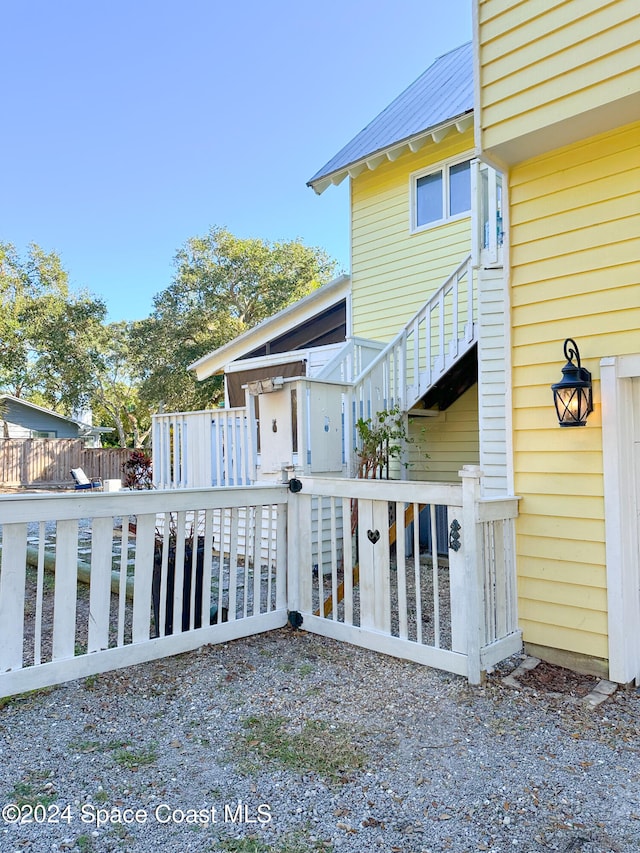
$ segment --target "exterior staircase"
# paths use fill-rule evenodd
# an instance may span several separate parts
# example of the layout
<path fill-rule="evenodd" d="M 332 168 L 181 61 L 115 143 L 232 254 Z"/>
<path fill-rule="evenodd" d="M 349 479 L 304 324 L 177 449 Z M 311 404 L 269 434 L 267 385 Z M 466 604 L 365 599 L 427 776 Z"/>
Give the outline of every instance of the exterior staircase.
<path fill-rule="evenodd" d="M 469 255 L 387 345 L 364 366 L 359 355 L 363 343 L 350 341 L 325 367 L 316 379 L 342 381 L 351 385 L 351 395 L 359 417 L 369 417 L 377 411 L 397 406 L 402 412 L 410 410 L 457 364 L 462 360 L 477 342 L 477 310 L 471 256 Z"/>
<path fill-rule="evenodd" d="M 344 412 L 346 436 L 354 435 L 354 425 L 358 418 L 368 419 L 378 412 L 396 407 L 402 412 L 410 411 L 456 368 L 466 370 L 478 337 L 477 300 L 472 259 L 470 254 L 384 348 L 377 352 L 363 339 L 351 339 L 323 369 L 316 380 L 343 382 L 346 390 Z"/>

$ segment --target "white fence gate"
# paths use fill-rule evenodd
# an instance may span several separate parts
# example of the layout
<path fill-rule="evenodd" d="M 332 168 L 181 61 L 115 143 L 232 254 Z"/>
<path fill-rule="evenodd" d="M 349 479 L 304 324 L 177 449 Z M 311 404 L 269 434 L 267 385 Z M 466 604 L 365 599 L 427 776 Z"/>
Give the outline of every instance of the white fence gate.
<path fill-rule="evenodd" d="M 464 469 L 461 485 L 411 482 L 307 478 L 288 484 L 229 488 L 86 494 L 8 496 L 0 499 L 0 696 L 26 691 L 280 627 L 296 613 L 305 629 L 467 676 L 472 683 L 479 683 L 482 671 L 521 648 L 521 634 L 517 627 L 513 529 L 518 499 L 481 499 L 478 469 Z M 419 511 L 429 515 L 429 553 L 420 553 Z M 442 514 L 446 511 L 447 544 L 442 549 Z"/>
<path fill-rule="evenodd" d="M 478 469 L 464 469 L 461 485 L 429 483 L 312 478 L 301 478 L 300 490 L 289 504 L 289 559 L 296 562 L 297 572 L 289 577 L 289 609 L 300 612 L 304 629 L 467 676 L 472 683 L 479 683 L 482 671 L 522 648 L 521 633 L 517 626 L 514 531 L 513 520 L 517 513 L 517 498 L 481 499 Z M 334 522 L 329 530 L 313 529 L 310 523 L 312 501 L 322 502 L 331 519 L 351 519 L 351 535 L 345 522 L 345 536 L 339 536 Z M 448 527 L 448 557 L 439 557 L 437 536 L 439 507 L 446 507 Z M 419 524 L 413 522 L 427 506 L 431 532 L 429 553 L 421 553 Z M 308 555 L 326 550 L 312 538 L 323 534 L 331 544 L 331 557 L 316 571 Z M 411 525 L 411 557 L 408 553 L 405 531 Z"/>

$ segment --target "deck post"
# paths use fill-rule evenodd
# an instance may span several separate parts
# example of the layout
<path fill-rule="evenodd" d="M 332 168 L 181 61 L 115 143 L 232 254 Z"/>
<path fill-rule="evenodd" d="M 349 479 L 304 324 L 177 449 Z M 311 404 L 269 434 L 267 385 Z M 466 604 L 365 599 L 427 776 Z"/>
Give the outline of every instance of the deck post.
<path fill-rule="evenodd" d="M 290 487 L 286 508 L 287 514 L 287 611 L 312 611 L 313 582 L 312 565 L 312 531 L 311 527 L 312 501 L 310 493 L 298 493 Z M 296 479 L 289 483 L 300 483 Z"/>
<path fill-rule="evenodd" d="M 481 684 L 483 677 L 480 652 L 482 644 L 484 613 L 484 596 L 482 530 L 477 520 L 477 505 L 480 498 L 480 484 L 481 472 L 479 466 L 465 466 L 458 473 L 462 480 L 463 517 L 461 535 L 465 564 L 465 571 L 467 594 L 467 647 L 468 679 L 470 684 Z"/>

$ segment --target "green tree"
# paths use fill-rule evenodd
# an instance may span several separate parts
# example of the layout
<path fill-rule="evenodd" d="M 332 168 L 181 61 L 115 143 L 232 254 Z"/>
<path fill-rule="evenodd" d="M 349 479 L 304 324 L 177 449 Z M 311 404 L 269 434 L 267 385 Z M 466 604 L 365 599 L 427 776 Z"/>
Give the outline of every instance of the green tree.
<path fill-rule="evenodd" d="M 102 424 L 114 424 L 117 436 L 111 439 L 111 443 L 116 443 L 121 447 L 142 448 L 151 428 L 151 410 L 141 401 L 131 354 L 131 335 L 132 325 L 125 322 L 118 322 L 103 326 L 97 344 L 100 356 L 93 379 L 91 404 L 95 419 Z"/>
<path fill-rule="evenodd" d="M 94 376 L 102 361 L 98 345 L 106 308 L 102 301 L 85 292 L 74 294 L 69 291 L 68 276 L 55 252 L 47 253 L 34 243 L 29 246 L 26 257 L 22 259 L 12 244 L 0 244 L 0 387 L 17 397 L 32 398 L 37 395 L 40 402 L 66 414 L 88 403 L 92 394 Z"/>
<path fill-rule="evenodd" d="M 154 310 L 150 317 L 133 325 L 132 340 L 137 370 L 142 382 L 141 399 L 175 410 L 198 409 L 218 402 L 222 394 L 222 386 L 219 376 L 198 384 L 188 370 L 188 365 L 325 283 L 335 274 L 336 264 L 322 249 L 304 246 L 300 241 L 272 242 L 256 239 L 240 239 L 224 228 L 214 227 L 205 236 L 190 238 L 175 256 L 176 271 L 172 284 L 154 298 Z"/>

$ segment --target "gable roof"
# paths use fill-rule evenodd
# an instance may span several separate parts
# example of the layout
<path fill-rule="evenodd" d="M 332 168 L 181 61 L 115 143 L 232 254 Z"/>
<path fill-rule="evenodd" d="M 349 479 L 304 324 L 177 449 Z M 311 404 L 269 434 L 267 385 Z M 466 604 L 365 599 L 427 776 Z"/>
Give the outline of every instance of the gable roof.
<path fill-rule="evenodd" d="M 447 128 L 455 125 L 460 132 L 471 126 L 474 104 L 473 61 L 472 43 L 469 42 L 437 58 L 426 71 L 316 173 L 307 183 L 320 195 L 330 184 L 338 184 L 348 175 L 355 177 L 366 168 L 374 169 L 386 159 L 394 160 L 407 150 L 418 151 L 431 135 L 436 143 L 443 137 Z"/>
<path fill-rule="evenodd" d="M 226 365 L 241 358 L 259 347 L 268 343 L 274 338 L 295 326 L 310 322 L 320 314 L 346 298 L 350 292 L 351 282 L 349 275 L 343 275 L 321 286 L 305 297 L 286 307 L 216 350 L 204 356 L 189 366 L 188 370 L 194 370 L 199 381 L 224 371 Z"/>
<path fill-rule="evenodd" d="M 89 425 L 79 420 L 67 417 L 48 409 L 9 394 L 0 394 L 0 422 L 2 419 L 2 403 L 6 401 L 10 403 L 14 406 L 20 406 L 74 425 L 78 427 L 79 435 L 95 435 L 114 431 L 113 427 L 98 427 Z"/>

